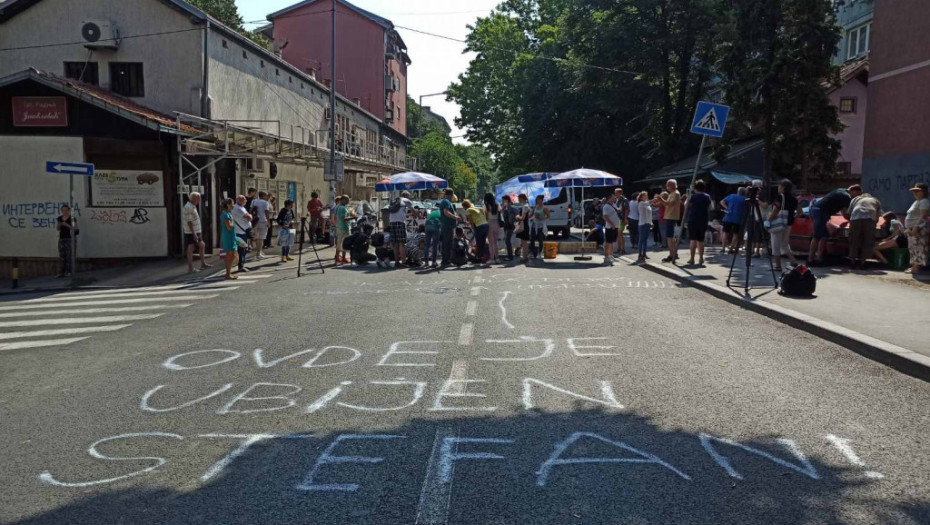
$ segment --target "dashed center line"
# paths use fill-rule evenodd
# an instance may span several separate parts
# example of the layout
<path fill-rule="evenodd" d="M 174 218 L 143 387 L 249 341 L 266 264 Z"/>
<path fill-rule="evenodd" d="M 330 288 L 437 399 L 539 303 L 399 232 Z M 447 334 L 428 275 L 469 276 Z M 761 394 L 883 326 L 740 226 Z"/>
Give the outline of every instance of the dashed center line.
<path fill-rule="evenodd" d="M 477 301 L 472 300 L 467 303 L 467 305 L 465 315 L 468 316 L 475 316 L 477 309 Z"/>
<path fill-rule="evenodd" d="M 458 340 L 458 344 L 462 346 L 467 346 L 472 345 L 473 337 L 474 323 L 467 323 L 462 326 Z"/>

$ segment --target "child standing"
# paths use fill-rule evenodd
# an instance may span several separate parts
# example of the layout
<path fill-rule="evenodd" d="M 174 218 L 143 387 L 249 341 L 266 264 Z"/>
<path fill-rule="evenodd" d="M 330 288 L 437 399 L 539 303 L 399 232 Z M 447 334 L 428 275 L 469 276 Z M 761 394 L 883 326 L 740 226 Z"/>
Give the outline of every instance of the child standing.
<path fill-rule="evenodd" d="M 277 223 L 279 227 L 278 246 L 281 247 L 281 263 L 294 260 L 289 255 L 290 249 L 294 242 L 295 234 L 293 228 L 294 227 L 295 215 L 293 208 L 294 203 L 290 200 L 286 200 L 284 204 L 284 208 L 281 209 L 277 218 Z"/>

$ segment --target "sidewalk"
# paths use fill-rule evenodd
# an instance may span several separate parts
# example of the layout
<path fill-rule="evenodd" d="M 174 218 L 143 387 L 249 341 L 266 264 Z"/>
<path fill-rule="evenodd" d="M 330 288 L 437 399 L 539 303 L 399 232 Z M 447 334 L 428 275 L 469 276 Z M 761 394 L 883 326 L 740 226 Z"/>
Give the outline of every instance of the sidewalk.
<path fill-rule="evenodd" d="M 727 300 L 825 337 L 861 353 L 892 353 L 911 358 L 930 370 L 930 335 L 925 329 L 930 309 L 930 275 L 917 279 L 910 275 L 877 268 L 863 271 L 853 271 L 845 267 L 821 267 L 812 269 L 818 278 L 815 297 L 808 299 L 791 298 L 779 295 L 775 289 L 769 258 L 754 258 L 748 273 L 751 287 L 747 294 L 744 290 L 747 273 L 744 256 L 737 258 L 729 288 L 727 280 L 733 256 L 721 253 L 720 247 L 707 247 L 704 266 L 686 265 L 677 266 L 659 261 L 668 251 L 652 251 L 645 268 L 682 281 Z M 687 252 L 680 249 L 680 262 L 688 260 Z"/>
<path fill-rule="evenodd" d="M 212 267 L 192 273 L 188 273 L 186 260 L 175 258 L 158 259 L 130 265 L 77 273 L 78 288 L 115 288 L 144 286 L 201 279 L 223 274 L 225 270 L 225 262 L 215 254 L 206 256 L 206 263 Z M 71 279 L 49 276 L 20 279 L 18 288 L 13 290 L 11 280 L 6 276 L 0 280 L 0 297 L 33 292 L 44 292 L 70 290 Z M 254 270 L 296 268 L 298 251 L 296 244 L 292 249 L 293 262 L 280 264 L 280 248 L 275 247 L 265 250 L 266 257 L 259 261 L 254 260 L 250 252 L 246 267 Z M 327 269 L 332 262 L 332 248 L 320 244 L 317 249 Z M 303 259 L 305 266 L 309 259 L 315 262 L 312 246 L 304 245 Z M 199 258 L 195 257 L 195 269 L 200 266 Z"/>

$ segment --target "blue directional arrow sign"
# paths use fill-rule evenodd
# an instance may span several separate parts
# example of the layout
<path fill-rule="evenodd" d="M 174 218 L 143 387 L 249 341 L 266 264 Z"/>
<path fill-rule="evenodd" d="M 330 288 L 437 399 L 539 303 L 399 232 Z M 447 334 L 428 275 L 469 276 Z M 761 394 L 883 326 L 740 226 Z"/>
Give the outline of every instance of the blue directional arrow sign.
<path fill-rule="evenodd" d="M 89 177 L 94 175 L 95 171 L 95 164 L 51 161 L 46 161 L 46 171 L 49 173 L 85 176 Z"/>
<path fill-rule="evenodd" d="M 691 129 L 692 133 L 714 137 L 718 138 L 723 136 L 724 131 L 730 109 L 729 106 L 702 101 L 698 103 Z"/>

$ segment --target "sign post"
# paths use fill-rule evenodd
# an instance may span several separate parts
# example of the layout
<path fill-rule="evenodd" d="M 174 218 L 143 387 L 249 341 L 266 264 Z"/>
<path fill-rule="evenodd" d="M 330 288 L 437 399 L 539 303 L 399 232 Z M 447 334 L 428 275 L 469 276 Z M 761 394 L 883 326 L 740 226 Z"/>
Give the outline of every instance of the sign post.
<path fill-rule="evenodd" d="M 695 113 L 691 129 L 691 133 L 702 135 L 702 140 L 693 173 L 691 183 L 688 189 L 688 195 L 692 192 L 694 187 L 704 147 L 708 136 L 719 138 L 723 136 L 730 108 L 729 106 L 711 103 L 702 101 L 698 103 Z"/>
<path fill-rule="evenodd" d="M 71 211 L 71 222 L 72 228 L 70 232 L 71 250 L 70 264 L 71 274 L 71 288 L 76 287 L 76 240 L 77 218 L 74 212 L 74 176 L 93 177 L 96 167 L 92 164 L 66 162 L 46 161 L 46 172 L 56 174 L 65 174 L 69 176 L 69 208 Z"/>

